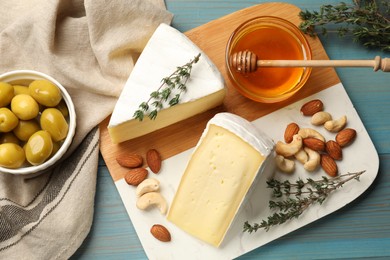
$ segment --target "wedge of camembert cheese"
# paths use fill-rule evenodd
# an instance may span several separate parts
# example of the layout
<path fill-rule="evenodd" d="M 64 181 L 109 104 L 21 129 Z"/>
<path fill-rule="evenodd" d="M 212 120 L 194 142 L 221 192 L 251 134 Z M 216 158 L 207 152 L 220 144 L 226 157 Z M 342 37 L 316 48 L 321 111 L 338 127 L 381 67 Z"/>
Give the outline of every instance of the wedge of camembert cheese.
<path fill-rule="evenodd" d="M 113 143 L 118 143 L 144 135 L 200 113 L 208 110 L 222 104 L 225 94 L 224 80 L 217 68 L 206 55 L 192 42 L 183 34 L 170 26 L 162 23 L 156 30 L 148 42 L 136 63 L 117 102 L 109 122 L 108 128 L 109 134 Z M 195 58 L 200 53 L 201 55 L 199 61 L 192 66 L 190 77 L 187 82 L 187 91 L 181 94 L 179 104 L 173 106 L 165 105 L 154 120 L 149 119 L 146 115 L 142 122 L 134 118 L 135 111 L 139 109 L 139 105 L 143 102 L 148 101 L 151 93 L 157 90 L 162 83 L 162 79 L 171 75 L 180 66 L 184 65 Z"/>
<path fill-rule="evenodd" d="M 209 121 L 198 143 L 193 152 L 184 172 L 170 208 L 167 219 L 183 230 L 197 238 L 216 247 L 220 245 L 239 209 L 256 179 L 264 170 L 271 160 L 274 142 L 252 124 L 241 117 L 228 113 L 219 113 Z"/>

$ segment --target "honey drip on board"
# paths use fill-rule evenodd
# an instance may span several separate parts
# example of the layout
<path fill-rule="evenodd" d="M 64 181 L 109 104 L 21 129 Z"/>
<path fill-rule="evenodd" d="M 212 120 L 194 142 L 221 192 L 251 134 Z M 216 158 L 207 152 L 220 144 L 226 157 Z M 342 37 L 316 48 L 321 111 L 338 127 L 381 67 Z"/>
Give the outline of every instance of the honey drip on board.
<path fill-rule="evenodd" d="M 302 47 L 294 37 L 293 35 L 281 29 L 273 27 L 262 27 L 248 33 L 239 40 L 231 53 L 245 50 L 249 50 L 256 54 L 259 60 L 300 60 L 304 59 Z M 246 74 L 242 74 L 238 72 L 233 72 L 237 80 L 250 92 L 255 93 L 261 93 L 262 96 L 269 97 L 275 97 L 287 92 L 295 87 L 299 83 L 304 72 L 304 68 L 260 67 L 259 67 L 256 72 Z"/>

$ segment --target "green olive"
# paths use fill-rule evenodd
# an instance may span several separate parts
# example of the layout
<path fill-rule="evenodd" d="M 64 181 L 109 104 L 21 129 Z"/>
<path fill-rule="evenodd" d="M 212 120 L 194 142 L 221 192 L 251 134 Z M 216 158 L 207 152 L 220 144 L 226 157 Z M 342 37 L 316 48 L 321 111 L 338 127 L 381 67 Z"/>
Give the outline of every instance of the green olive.
<path fill-rule="evenodd" d="M 18 118 L 11 110 L 5 107 L 1 107 L 3 108 L 0 108 L 0 132 L 9 132 L 13 130 L 18 124 L 19 119 Z"/>
<path fill-rule="evenodd" d="M 54 156 L 54 154 L 56 154 L 60 148 L 62 144 L 62 142 L 53 142 L 53 149 L 51 154 L 50 157 Z"/>
<path fill-rule="evenodd" d="M 11 101 L 14 96 L 14 91 L 13 87 L 9 83 L 1 82 L 0 83 L 0 107 L 4 107 L 9 105 Z"/>
<path fill-rule="evenodd" d="M 6 132 L 8 133 L 3 133 L 0 137 L 0 144 L 8 143 L 12 143 L 19 144 L 19 140 L 15 135 L 13 132 Z"/>
<path fill-rule="evenodd" d="M 53 143 L 50 135 L 47 131 L 43 130 L 38 130 L 40 131 L 35 132 L 29 139 L 25 146 L 25 148 L 26 158 L 29 163 L 33 165 L 37 165 L 41 164 L 47 160 L 50 156 L 52 152 L 53 148 Z"/>
<path fill-rule="evenodd" d="M 23 94 L 19 94 L 14 97 L 11 102 L 11 109 L 18 118 L 22 120 L 30 120 L 37 117 L 39 112 L 39 106 L 37 102 L 29 95 Z"/>
<path fill-rule="evenodd" d="M 28 141 L 31 135 L 40 130 L 42 130 L 41 129 L 38 123 L 35 119 L 31 119 L 33 120 L 26 120 L 28 121 L 23 120 L 19 120 L 19 124 L 13 129 L 13 132 L 18 139 L 22 141 Z"/>
<path fill-rule="evenodd" d="M 25 94 L 29 95 L 29 88 L 27 86 L 19 85 L 13 85 L 14 93 L 15 96 L 21 94 Z"/>
<path fill-rule="evenodd" d="M 48 131 L 50 134 L 54 142 L 57 142 L 62 140 L 66 138 L 68 131 L 69 126 L 66 120 L 63 115 L 58 109 L 54 108 L 46 108 L 42 113 L 40 119 L 40 124 L 42 129 Z"/>
<path fill-rule="evenodd" d="M 57 109 L 61 111 L 61 112 L 64 116 L 65 118 L 69 116 L 69 111 L 67 106 L 64 100 L 62 99 L 58 105 L 56 107 Z"/>
<path fill-rule="evenodd" d="M 36 80 L 32 82 L 31 82 L 29 86 L 30 95 L 39 103 L 45 106 L 50 107 L 54 107 L 58 105 L 62 98 L 61 93 L 58 87 L 49 81 L 47 80 Z"/>
<path fill-rule="evenodd" d="M 24 163 L 25 159 L 25 153 L 23 149 L 19 145 L 12 143 L 3 143 L 5 144 L 0 144 L 0 166 L 13 169 L 18 168 Z"/>

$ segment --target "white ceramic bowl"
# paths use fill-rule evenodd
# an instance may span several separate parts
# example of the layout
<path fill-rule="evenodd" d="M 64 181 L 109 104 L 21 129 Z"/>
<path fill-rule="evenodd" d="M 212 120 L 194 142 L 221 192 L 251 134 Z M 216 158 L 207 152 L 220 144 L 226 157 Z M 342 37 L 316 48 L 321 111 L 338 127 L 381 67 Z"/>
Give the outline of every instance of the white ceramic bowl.
<path fill-rule="evenodd" d="M 12 169 L 3 167 L 0 167 L 0 173 L 8 173 L 17 175 L 36 174 L 41 172 L 47 169 L 52 166 L 58 161 L 59 161 L 66 152 L 71 144 L 75 133 L 76 127 L 76 115 L 74 105 L 70 96 L 64 87 L 57 81 L 53 78 L 43 73 L 35 71 L 29 70 L 14 70 L 0 75 L 0 82 L 5 82 L 9 83 L 13 85 L 19 84 L 28 86 L 29 83 L 35 80 L 45 79 L 51 82 L 57 86 L 60 90 L 63 98 L 67 106 L 69 113 L 69 115 L 67 119 L 69 127 L 68 133 L 59 150 L 50 158 L 42 164 L 33 166 L 30 165 L 21 167 L 16 169 Z"/>

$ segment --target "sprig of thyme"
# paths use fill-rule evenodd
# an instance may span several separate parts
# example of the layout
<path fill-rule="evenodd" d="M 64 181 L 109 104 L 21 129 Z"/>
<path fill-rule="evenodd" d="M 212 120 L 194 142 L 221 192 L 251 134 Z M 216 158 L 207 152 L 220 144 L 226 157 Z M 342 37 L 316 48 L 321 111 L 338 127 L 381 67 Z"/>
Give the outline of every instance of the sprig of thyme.
<path fill-rule="evenodd" d="M 390 51 L 390 2 L 384 0 L 380 1 L 370 0 L 354 0 L 352 5 L 342 2 L 336 5 L 325 5 L 321 6 L 320 11 L 301 11 L 299 15 L 303 21 L 300 25 L 300 28 L 303 32 L 313 36 L 317 34 L 316 29 L 323 35 L 325 35 L 329 32 L 337 32 L 339 36 L 343 36 L 347 34 L 353 34 L 353 40 L 361 43 L 367 47 L 379 48 L 385 51 Z"/>
<path fill-rule="evenodd" d="M 324 176 L 319 180 L 314 180 L 309 178 L 304 181 L 300 179 L 293 183 L 288 180 L 282 182 L 275 179 L 271 179 L 267 181 L 268 188 L 273 189 L 273 197 L 281 199 L 279 200 L 270 200 L 268 208 L 277 210 L 278 211 L 267 217 L 267 220 L 262 220 L 260 224 L 259 223 L 249 224 L 248 220 L 244 224 L 243 231 L 251 233 L 256 231 L 261 228 L 267 231 L 273 226 L 282 224 L 292 219 L 299 217 L 309 206 L 317 203 L 322 204 L 331 193 L 342 186 L 347 182 L 351 180 L 355 180 L 359 181 L 359 177 L 366 171 L 359 171 L 361 172 L 349 173 L 335 177 L 330 179 Z"/>
<path fill-rule="evenodd" d="M 157 90 L 152 92 L 149 98 L 146 102 L 142 102 L 139 106 L 139 109 L 135 111 L 133 117 L 139 121 L 143 121 L 145 114 L 152 120 L 156 118 L 159 110 L 161 110 L 166 102 L 171 106 L 178 104 L 180 100 L 181 94 L 187 90 L 186 84 L 190 76 L 193 64 L 198 62 L 201 55 L 200 52 L 195 58 L 184 65 L 179 67 L 169 76 L 162 79 L 162 83 Z M 175 89 L 177 90 L 172 98 L 173 92 Z"/>

